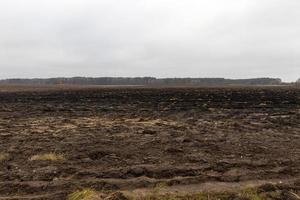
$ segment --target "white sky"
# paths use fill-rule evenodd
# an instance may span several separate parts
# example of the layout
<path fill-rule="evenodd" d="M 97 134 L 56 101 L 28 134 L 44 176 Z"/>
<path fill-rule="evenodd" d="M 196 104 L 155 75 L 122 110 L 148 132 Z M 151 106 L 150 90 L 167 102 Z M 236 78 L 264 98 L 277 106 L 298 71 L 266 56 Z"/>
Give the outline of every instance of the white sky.
<path fill-rule="evenodd" d="M 22 78 L 68 76 L 144 76 L 167 77 L 215 77 L 238 78 L 263 77 L 277 77 L 287 81 L 293 81 L 300 77 L 300 0 L 175 0 L 4 0 L 0 0 L 0 78 L 10 78 L 17 77 Z"/>

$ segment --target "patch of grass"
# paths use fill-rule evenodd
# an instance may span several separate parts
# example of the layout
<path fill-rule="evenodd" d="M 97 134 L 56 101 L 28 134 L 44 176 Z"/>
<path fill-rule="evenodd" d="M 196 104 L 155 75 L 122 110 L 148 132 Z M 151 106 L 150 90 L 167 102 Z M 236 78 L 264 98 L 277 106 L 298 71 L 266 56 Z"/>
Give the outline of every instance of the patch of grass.
<path fill-rule="evenodd" d="M 222 193 L 204 193 L 186 194 L 182 194 L 178 193 L 174 194 L 175 193 L 165 194 L 160 194 L 159 192 L 155 191 L 144 196 L 137 197 L 132 195 L 127 199 L 134 200 L 230 200 L 234 199 L 239 200 L 264 200 L 268 199 L 261 196 L 257 193 L 256 189 L 246 189 L 241 191 L 237 191 L 233 193 L 226 192 Z"/>
<path fill-rule="evenodd" d="M 246 189 L 242 191 L 241 190 L 240 196 L 245 199 L 256 200 L 264 200 L 263 198 L 259 196 L 257 191 L 256 189 L 248 188 L 250 189 Z"/>
<path fill-rule="evenodd" d="M 153 189 L 151 194 L 154 195 L 158 195 L 160 192 L 168 187 L 167 183 L 163 182 L 158 182 L 160 183 L 157 183 Z"/>
<path fill-rule="evenodd" d="M 29 160 L 32 161 L 61 161 L 65 160 L 65 158 L 63 154 L 49 153 L 45 154 L 40 154 L 32 156 Z"/>
<path fill-rule="evenodd" d="M 69 195 L 68 194 L 67 200 L 102 200 L 102 199 L 97 193 L 97 192 L 91 189 L 82 189 L 84 190 L 77 191 Z"/>
<path fill-rule="evenodd" d="M 237 196 L 235 196 L 231 194 L 216 194 L 200 193 L 196 193 L 194 194 L 165 194 L 161 195 L 151 194 L 145 195 L 147 196 L 139 197 L 135 198 L 135 197 L 129 199 L 134 200 L 230 200 Z M 236 199 L 238 199 L 237 197 Z"/>
<path fill-rule="evenodd" d="M 263 195 L 258 192 L 256 188 L 251 188 L 239 191 L 234 192 L 212 193 L 196 193 L 192 194 L 184 193 L 159 193 L 166 187 L 164 183 L 156 185 L 153 191 L 141 196 L 137 196 L 137 195 L 129 192 L 122 195 L 106 194 L 104 197 L 95 191 L 90 189 L 86 189 L 81 191 L 74 192 L 74 193 L 68 196 L 67 200 L 98 200 L 102 199 L 109 200 L 233 200 L 231 199 L 240 200 L 265 200 L 270 199 Z M 277 199 L 278 195 L 277 193 L 276 197 Z"/>
<path fill-rule="evenodd" d="M 8 154 L 4 153 L 1 153 L 0 151 L 0 162 L 1 162 L 8 159 Z"/>

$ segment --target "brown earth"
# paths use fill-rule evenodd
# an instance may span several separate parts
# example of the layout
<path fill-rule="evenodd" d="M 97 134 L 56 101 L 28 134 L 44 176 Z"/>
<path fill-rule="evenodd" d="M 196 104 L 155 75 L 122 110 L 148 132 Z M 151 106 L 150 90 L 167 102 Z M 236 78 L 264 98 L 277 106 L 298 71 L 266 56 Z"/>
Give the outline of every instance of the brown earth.
<path fill-rule="evenodd" d="M 2 86 L 0 94 L 0 199 L 65 199 L 66 195 L 77 189 L 84 188 L 93 188 L 100 191 L 107 190 L 130 190 L 135 191 L 141 188 L 148 188 L 162 182 L 172 187 L 199 186 L 208 183 L 213 187 L 213 183 L 217 181 L 216 188 L 220 183 L 237 184 L 245 182 L 258 183 L 268 180 L 287 182 L 300 178 L 300 89 L 287 87 L 251 88 L 127 88 L 74 88 L 62 87 L 55 89 L 18 88 Z M 51 161 L 30 159 L 34 156 L 48 153 L 63 155 L 64 160 Z"/>

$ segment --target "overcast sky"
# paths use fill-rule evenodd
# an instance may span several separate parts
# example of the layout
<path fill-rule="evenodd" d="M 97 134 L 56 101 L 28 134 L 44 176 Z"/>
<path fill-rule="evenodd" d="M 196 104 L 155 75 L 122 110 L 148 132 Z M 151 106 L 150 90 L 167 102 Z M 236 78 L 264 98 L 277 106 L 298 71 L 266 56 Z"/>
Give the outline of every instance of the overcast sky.
<path fill-rule="evenodd" d="M 0 78 L 20 77 L 24 78 L 37 77 L 78 76 L 144 76 L 167 77 L 216 77 L 239 78 L 262 77 L 279 77 L 286 81 L 293 81 L 300 77 L 300 0 L 294 0 L 123 0 L 0 0 Z"/>

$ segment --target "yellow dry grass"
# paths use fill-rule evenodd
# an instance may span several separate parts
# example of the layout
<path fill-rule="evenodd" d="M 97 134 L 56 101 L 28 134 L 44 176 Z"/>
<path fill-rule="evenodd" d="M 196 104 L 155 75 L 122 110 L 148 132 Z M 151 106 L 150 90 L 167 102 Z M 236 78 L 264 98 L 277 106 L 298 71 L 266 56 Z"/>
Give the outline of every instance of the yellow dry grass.
<path fill-rule="evenodd" d="M 51 153 L 48 153 L 44 154 L 40 154 L 32 156 L 29 160 L 32 161 L 61 161 L 65 160 L 65 158 L 63 154 Z"/>
<path fill-rule="evenodd" d="M 1 162 L 8 159 L 8 154 L 4 153 L 1 153 L 0 151 L 0 162 Z"/>
<path fill-rule="evenodd" d="M 101 196 L 100 193 L 90 189 L 86 189 L 79 191 L 74 192 L 67 197 L 67 200 L 124 200 L 229 200 L 235 197 L 236 199 L 259 200 L 267 200 L 267 198 L 258 194 L 256 190 L 251 188 L 239 191 L 236 191 L 236 193 L 225 193 L 227 192 L 221 193 L 212 194 L 206 193 L 185 194 L 177 193 L 169 193 L 161 194 L 159 191 L 161 187 L 160 186 L 155 188 L 152 192 L 141 196 L 134 194 L 130 192 L 120 193 L 121 195 L 108 194 L 105 196 Z M 166 187 L 164 185 L 162 188 Z M 278 193 L 277 196 L 278 198 Z"/>
<path fill-rule="evenodd" d="M 91 189 L 82 189 L 84 190 L 77 191 L 69 195 L 68 194 L 67 200 L 101 200 L 101 198 L 97 193 L 97 192 Z"/>

